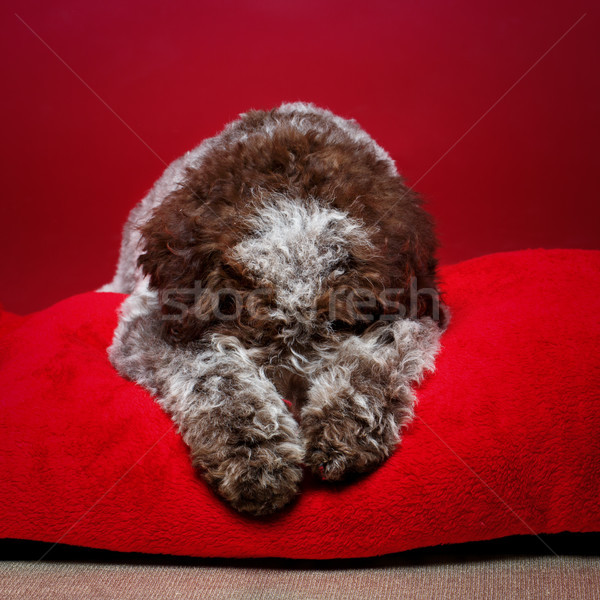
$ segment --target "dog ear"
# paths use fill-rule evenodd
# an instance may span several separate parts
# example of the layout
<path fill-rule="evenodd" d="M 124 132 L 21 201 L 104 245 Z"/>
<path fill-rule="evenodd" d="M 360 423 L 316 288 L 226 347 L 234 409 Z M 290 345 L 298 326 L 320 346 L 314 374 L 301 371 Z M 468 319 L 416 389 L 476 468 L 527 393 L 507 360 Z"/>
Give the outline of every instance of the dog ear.
<path fill-rule="evenodd" d="M 388 293 L 388 298 L 394 297 L 405 317 L 418 318 L 429 316 L 443 326 L 446 320 L 444 315 L 437 277 L 437 262 L 435 255 L 438 246 L 434 231 L 433 219 L 423 208 L 420 196 L 402 184 L 400 200 L 394 204 L 395 208 L 381 224 L 381 233 L 384 238 L 382 243 L 384 268 L 388 275 L 387 287 L 391 290 L 397 290 L 397 294 Z"/>
<path fill-rule="evenodd" d="M 151 287 L 158 290 L 193 287 L 195 281 L 203 279 L 203 274 L 209 266 L 207 259 L 212 251 L 206 241 L 208 235 L 207 228 L 211 225 L 202 218 L 202 211 L 191 202 L 187 190 L 178 190 L 165 199 L 154 211 L 151 218 L 140 227 L 143 248 L 143 252 L 138 258 L 138 263 L 145 275 L 149 275 Z"/>
<path fill-rule="evenodd" d="M 215 273 L 220 271 L 223 252 L 231 242 L 232 233 L 221 217 L 209 208 L 194 187 L 190 185 L 182 187 L 171 194 L 155 209 L 150 219 L 140 227 L 143 253 L 138 257 L 138 263 L 144 274 L 150 277 L 150 287 L 158 291 L 163 315 L 163 337 L 169 341 L 180 342 L 198 338 L 205 325 L 190 312 L 196 301 L 199 291 L 214 284 Z"/>

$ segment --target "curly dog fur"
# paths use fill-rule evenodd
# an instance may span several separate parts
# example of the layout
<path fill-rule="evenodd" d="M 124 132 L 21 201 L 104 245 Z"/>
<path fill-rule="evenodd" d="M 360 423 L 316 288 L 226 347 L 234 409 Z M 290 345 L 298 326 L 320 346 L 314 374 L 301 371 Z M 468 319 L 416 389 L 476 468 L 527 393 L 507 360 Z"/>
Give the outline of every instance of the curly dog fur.
<path fill-rule="evenodd" d="M 177 424 L 190 450 L 193 464 L 220 495 L 236 509 L 260 516 L 276 511 L 295 498 L 306 465 L 322 479 L 336 481 L 374 469 L 390 455 L 399 440 L 399 430 L 413 415 L 414 397 L 410 386 L 433 367 L 445 314 L 437 292 L 434 230 L 418 196 L 405 186 L 390 157 L 357 124 L 309 104 L 294 103 L 269 111 L 251 111 L 173 163 L 131 214 L 126 224 L 116 278 L 101 290 L 128 293 L 108 356 L 120 373 L 150 390 Z"/>

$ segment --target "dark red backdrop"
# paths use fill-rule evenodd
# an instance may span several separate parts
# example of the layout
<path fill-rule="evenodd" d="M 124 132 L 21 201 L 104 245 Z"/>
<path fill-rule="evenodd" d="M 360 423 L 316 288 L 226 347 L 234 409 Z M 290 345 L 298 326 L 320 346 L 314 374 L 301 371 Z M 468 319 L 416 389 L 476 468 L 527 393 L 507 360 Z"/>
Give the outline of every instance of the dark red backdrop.
<path fill-rule="evenodd" d="M 10 310 L 25 312 L 43 307 L 66 296 L 97 287 L 111 278 L 118 250 L 121 227 L 130 208 L 152 184 L 166 164 L 249 107 L 268 108 L 287 100 L 309 100 L 357 120 L 390 152 L 410 183 L 425 195 L 439 226 L 442 262 L 449 263 L 490 252 L 540 246 L 594 248 L 599 246 L 598 144 L 600 136 L 599 23 L 597 3 L 583 0 L 501 2 L 495 6 L 473 0 L 416 2 L 280 1 L 142 2 L 8 1 L 3 4 L 0 41 L 2 53 L 3 175 L 0 300 Z"/>

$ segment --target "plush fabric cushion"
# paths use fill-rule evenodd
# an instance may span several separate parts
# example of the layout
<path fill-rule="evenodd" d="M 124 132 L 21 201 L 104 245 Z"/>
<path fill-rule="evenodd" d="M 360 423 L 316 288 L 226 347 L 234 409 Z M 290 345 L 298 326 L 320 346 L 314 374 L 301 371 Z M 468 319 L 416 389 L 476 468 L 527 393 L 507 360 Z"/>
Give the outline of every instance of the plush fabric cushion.
<path fill-rule="evenodd" d="M 369 556 L 429 545 L 487 539 L 514 534 L 600 531 L 600 355 L 600 251 L 537 250 L 487 256 L 443 269 L 444 290 L 453 314 L 434 373 L 420 386 L 416 420 L 406 429 L 403 442 L 393 457 L 376 472 L 348 485 L 330 485 L 306 476 L 301 496 L 287 511 L 262 521 L 238 515 L 224 505 L 193 472 L 183 443 L 168 418 L 143 389 L 119 377 L 105 357 L 122 295 L 91 293 L 77 296 L 22 319 L 5 313 L 0 320 L 0 370 L 2 411 L 0 418 L 0 536 L 65 543 L 117 550 L 207 556 L 327 558 Z"/>

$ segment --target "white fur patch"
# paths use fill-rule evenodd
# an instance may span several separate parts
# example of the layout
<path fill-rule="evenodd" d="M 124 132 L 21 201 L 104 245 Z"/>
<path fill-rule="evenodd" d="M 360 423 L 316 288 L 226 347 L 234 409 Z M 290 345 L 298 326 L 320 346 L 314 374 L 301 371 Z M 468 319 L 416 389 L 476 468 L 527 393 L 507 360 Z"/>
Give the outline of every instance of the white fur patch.
<path fill-rule="evenodd" d="M 324 205 L 315 200 L 301 200 L 291 199 L 283 195 L 272 195 L 260 203 L 251 220 L 253 235 L 245 239 L 233 248 L 232 255 L 248 267 L 259 283 L 275 285 L 278 304 L 281 308 L 294 311 L 310 308 L 316 296 L 322 292 L 325 280 L 347 257 L 350 245 L 371 246 L 369 232 L 360 221 L 349 217 L 347 213 Z"/>

